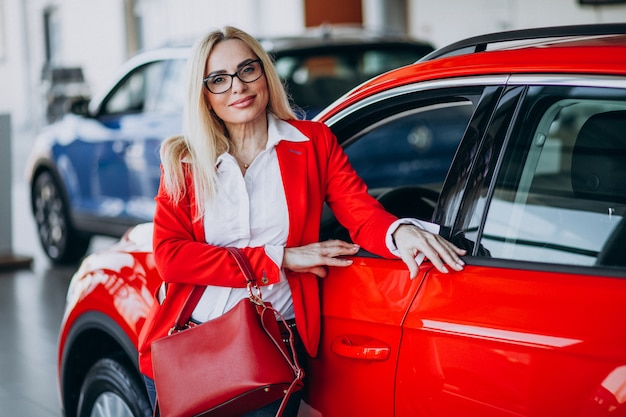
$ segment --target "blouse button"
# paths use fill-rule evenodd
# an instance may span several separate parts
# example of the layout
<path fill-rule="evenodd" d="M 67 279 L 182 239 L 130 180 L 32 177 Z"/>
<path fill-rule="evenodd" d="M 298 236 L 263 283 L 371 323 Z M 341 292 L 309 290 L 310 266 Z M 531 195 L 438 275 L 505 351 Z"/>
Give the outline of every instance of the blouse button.
<path fill-rule="evenodd" d="M 269 278 L 268 280 L 267 276 L 263 276 L 261 279 L 262 284 L 268 284 L 269 282 Z"/>

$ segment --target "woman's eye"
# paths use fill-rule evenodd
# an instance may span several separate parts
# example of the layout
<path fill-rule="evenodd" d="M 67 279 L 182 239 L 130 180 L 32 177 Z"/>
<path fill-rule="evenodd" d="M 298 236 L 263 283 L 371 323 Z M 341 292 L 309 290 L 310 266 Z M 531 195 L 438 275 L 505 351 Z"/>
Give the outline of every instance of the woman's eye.
<path fill-rule="evenodd" d="M 225 81 L 225 77 L 217 76 L 212 78 L 211 77 L 210 82 L 211 84 L 216 85 L 224 82 Z"/>

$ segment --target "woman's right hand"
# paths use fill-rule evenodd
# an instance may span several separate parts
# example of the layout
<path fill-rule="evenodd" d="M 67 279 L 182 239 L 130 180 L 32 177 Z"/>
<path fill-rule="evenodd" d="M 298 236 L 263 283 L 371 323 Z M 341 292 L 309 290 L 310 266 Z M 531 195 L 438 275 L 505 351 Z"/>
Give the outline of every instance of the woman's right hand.
<path fill-rule="evenodd" d="M 283 259 L 283 267 L 295 272 L 309 272 L 323 278 L 327 275 L 326 266 L 335 266 L 344 267 L 352 264 L 352 260 L 338 257 L 345 256 L 355 255 L 360 248 L 358 245 L 339 240 L 330 240 L 309 244 L 304 246 L 285 248 Z"/>

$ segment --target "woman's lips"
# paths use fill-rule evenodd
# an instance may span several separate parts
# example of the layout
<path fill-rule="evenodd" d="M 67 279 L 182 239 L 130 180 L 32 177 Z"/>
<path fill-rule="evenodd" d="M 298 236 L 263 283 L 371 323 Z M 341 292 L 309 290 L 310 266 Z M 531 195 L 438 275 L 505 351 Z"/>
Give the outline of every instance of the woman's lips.
<path fill-rule="evenodd" d="M 242 107 L 246 107 L 251 104 L 254 100 L 256 96 L 248 96 L 234 102 L 230 104 L 230 107 L 236 107 L 240 108 Z"/>

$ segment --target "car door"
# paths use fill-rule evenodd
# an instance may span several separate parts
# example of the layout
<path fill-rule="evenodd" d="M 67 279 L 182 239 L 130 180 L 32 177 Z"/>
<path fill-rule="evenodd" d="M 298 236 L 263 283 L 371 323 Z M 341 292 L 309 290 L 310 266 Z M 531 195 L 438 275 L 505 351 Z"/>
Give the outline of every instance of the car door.
<path fill-rule="evenodd" d="M 626 309 L 626 258 L 625 254 L 626 179 L 626 86 L 622 80 L 588 79 L 577 85 L 562 77 L 512 77 L 488 129 L 475 141 L 463 141 L 436 211 L 435 220 L 451 228 L 450 239 L 471 251 L 464 272 L 445 275 L 430 269 L 406 316 L 398 361 L 395 416 L 621 416 L 626 410 Z"/>
<path fill-rule="evenodd" d="M 331 268 L 327 277 L 321 281 L 322 301 L 322 337 L 319 356 L 309 364 L 307 382 L 310 388 L 304 415 L 338 416 L 355 415 L 391 416 L 394 412 L 395 382 L 399 350 L 403 336 L 401 325 L 420 287 L 424 272 L 430 267 L 425 265 L 419 277 L 410 281 L 406 266 L 401 261 L 377 258 L 363 252 L 354 258 L 354 264 L 348 268 Z M 456 88 L 418 88 L 411 94 L 387 94 L 383 100 L 347 110 L 346 116 L 337 118 L 331 126 L 344 146 L 355 169 L 365 180 L 372 194 L 378 197 L 387 209 L 399 215 L 427 219 L 431 217 L 438 193 L 454 154 L 475 109 L 484 94 L 485 87 L 468 85 Z M 322 224 L 322 239 L 334 238 L 351 239 L 328 213 Z"/>
<path fill-rule="evenodd" d="M 159 144 L 166 137 L 180 132 L 180 116 L 183 94 L 182 75 L 184 59 L 164 59 L 150 62 L 133 69 L 114 87 L 109 95 L 104 99 L 96 117 L 101 127 L 99 134 L 103 140 L 91 140 L 94 149 L 92 165 L 85 188 L 90 190 L 85 203 L 95 209 L 99 216 L 124 219 L 128 222 L 144 221 L 152 218 L 154 207 L 153 199 L 157 192 L 160 173 Z"/>

